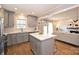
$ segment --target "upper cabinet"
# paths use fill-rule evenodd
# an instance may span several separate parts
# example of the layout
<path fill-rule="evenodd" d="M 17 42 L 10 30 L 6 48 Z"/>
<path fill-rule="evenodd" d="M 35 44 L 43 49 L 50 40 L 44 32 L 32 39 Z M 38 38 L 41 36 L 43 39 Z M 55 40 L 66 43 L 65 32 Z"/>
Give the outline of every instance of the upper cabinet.
<path fill-rule="evenodd" d="M 27 17 L 27 23 L 29 27 L 36 27 L 37 25 L 37 19 L 38 17 L 37 16 L 29 15 Z"/>
<path fill-rule="evenodd" d="M 0 17 L 4 17 L 4 9 L 0 8 Z"/>
<path fill-rule="evenodd" d="M 5 9 L 4 14 L 4 27 L 8 27 L 8 13 Z"/>
<path fill-rule="evenodd" d="M 9 17 L 9 21 L 8 26 L 10 27 L 14 27 L 14 13 L 13 12 L 9 12 L 8 19 Z"/>
<path fill-rule="evenodd" d="M 4 13 L 4 27 L 6 28 L 15 26 L 14 25 L 14 12 L 9 11 L 5 10 Z"/>

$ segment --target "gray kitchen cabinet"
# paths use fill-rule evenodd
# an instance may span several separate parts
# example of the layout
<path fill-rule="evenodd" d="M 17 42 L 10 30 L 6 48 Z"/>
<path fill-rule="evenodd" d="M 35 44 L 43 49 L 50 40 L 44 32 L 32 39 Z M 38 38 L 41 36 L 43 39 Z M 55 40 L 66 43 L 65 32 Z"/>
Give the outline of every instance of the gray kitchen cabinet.
<path fill-rule="evenodd" d="M 18 43 L 22 42 L 23 38 L 22 40 L 22 34 L 20 33 L 18 33 L 16 34 L 17 42 Z"/>
<path fill-rule="evenodd" d="M 53 54 L 54 50 L 54 44 L 53 46 L 54 42 L 54 39 L 50 38 L 46 39 L 48 40 L 41 41 L 35 37 L 31 35 L 30 36 L 30 41 L 31 45 L 30 45 L 32 50 L 35 55 L 47 55 L 51 54 L 51 51 Z"/>
<path fill-rule="evenodd" d="M 11 39 L 12 37 L 11 41 L 12 39 L 12 45 L 17 43 L 16 34 L 12 34 Z"/>
<path fill-rule="evenodd" d="M 4 11 L 4 27 L 6 28 L 15 26 L 14 25 L 14 12 L 9 11 L 5 10 Z"/>
<path fill-rule="evenodd" d="M 28 15 L 27 18 L 27 23 L 29 27 L 36 27 L 37 23 L 37 17 L 32 15 Z"/>
<path fill-rule="evenodd" d="M 37 55 L 37 52 L 41 50 L 39 50 L 37 51 L 37 46 L 40 46 L 36 44 L 40 41 L 35 40 L 35 38 L 31 36 L 30 37 L 31 48 L 35 55 L 36 53 Z M 39 55 L 40 53 L 41 52 L 38 53 Z M 38 50 L 39 49 L 41 48 L 38 48 Z M 36 41 L 37 41 L 37 42 L 36 43 Z"/>
<path fill-rule="evenodd" d="M 8 46 L 12 45 L 17 43 L 16 34 L 8 34 L 7 37 L 7 42 Z"/>
<path fill-rule="evenodd" d="M 22 32 L 24 33 L 16 33 L 8 34 L 7 36 L 8 46 L 20 43 L 28 41 L 28 33 L 26 32 Z"/>
<path fill-rule="evenodd" d="M 22 34 L 23 40 L 24 41 L 28 41 L 28 34 L 29 36 L 28 32 L 26 32 Z"/>
<path fill-rule="evenodd" d="M 8 18 L 9 16 L 8 20 L 9 18 L 8 23 L 9 21 L 8 25 L 9 27 L 13 27 L 14 25 L 14 13 L 13 12 L 9 12 Z"/>
<path fill-rule="evenodd" d="M 12 35 L 8 34 L 7 37 L 7 43 L 8 47 L 10 45 L 12 45 Z"/>
<path fill-rule="evenodd" d="M 79 46 L 79 35 L 74 33 L 68 33 L 58 32 L 56 33 L 57 35 L 56 39 L 62 41 L 75 45 Z"/>
<path fill-rule="evenodd" d="M 8 11 L 5 10 L 4 13 L 4 27 L 8 27 Z"/>
<path fill-rule="evenodd" d="M 28 41 L 28 33 L 26 32 L 24 33 L 17 33 L 17 43 L 19 43 L 23 42 Z"/>

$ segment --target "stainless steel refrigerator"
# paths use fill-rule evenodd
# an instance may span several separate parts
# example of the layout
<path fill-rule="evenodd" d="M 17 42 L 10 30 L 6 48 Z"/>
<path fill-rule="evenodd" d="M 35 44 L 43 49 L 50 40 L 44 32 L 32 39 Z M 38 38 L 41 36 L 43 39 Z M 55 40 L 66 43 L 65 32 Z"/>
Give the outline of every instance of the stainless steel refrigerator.
<path fill-rule="evenodd" d="M 4 35 L 3 34 L 4 28 L 4 18 L 2 17 L 0 17 L 0 36 Z"/>
<path fill-rule="evenodd" d="M 4 42 L 3 35 L 4 23 L 3 22 L 4 18 L 0 17 L 0 55 L 3 55 L 4 53 Z"/>

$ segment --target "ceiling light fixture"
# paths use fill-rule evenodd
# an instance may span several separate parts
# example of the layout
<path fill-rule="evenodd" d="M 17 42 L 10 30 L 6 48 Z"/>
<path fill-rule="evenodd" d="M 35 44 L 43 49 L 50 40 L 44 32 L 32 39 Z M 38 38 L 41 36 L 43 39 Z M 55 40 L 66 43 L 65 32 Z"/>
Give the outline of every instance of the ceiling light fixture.
<path fill-rule="evenodd" d="M 13 8 L 16 10 L 17 10 L 17 8 Z"/>
<path fill-rule="evenodd" d="M 76 12 L 76 16 L 77 16 L 75 20 L 72 21 L 77 22 L 79 20 L 78 17 L 78 7 L 75 9 L 77 9 Z"/>
<path fill-rule="evenodd" d="M 36 14 L 33 12 L 31 12 L 31 14 Z"/>

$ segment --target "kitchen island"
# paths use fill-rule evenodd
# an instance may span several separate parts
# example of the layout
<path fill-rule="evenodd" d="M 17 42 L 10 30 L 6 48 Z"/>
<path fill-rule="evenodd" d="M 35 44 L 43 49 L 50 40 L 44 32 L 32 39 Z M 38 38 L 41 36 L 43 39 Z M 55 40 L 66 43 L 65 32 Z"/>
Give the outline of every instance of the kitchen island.
<path fill-rule="evenodd" d="M 54 52 L 54 39 L 56 35 L 50 34 L 52 35 L 48 35 L 36 33 L 32 33 L 31 35 L 30 33 L 30 38 L 31 48 L 34 54 L 39 55 L 48 55 Z"/>

